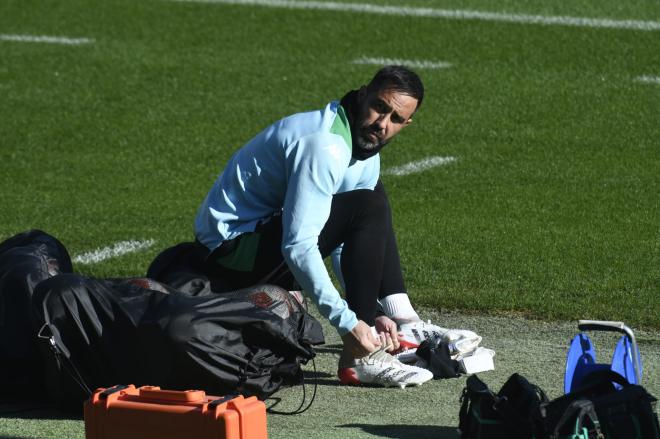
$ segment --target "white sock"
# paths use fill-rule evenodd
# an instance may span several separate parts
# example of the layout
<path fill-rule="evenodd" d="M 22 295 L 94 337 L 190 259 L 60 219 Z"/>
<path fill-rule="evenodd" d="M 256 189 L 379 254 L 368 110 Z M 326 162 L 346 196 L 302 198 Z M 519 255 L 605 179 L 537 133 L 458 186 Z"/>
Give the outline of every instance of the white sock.
<path fill-rule="evenodd" d="M 398 323 L 400 322 L 419 321 L 420 319 L 418 315 L 412 306 L 409 297 L 406 293 L 397 293 L 395 294 L 389 295 L 380 300 L 380 302 L 386 315 Z"/>

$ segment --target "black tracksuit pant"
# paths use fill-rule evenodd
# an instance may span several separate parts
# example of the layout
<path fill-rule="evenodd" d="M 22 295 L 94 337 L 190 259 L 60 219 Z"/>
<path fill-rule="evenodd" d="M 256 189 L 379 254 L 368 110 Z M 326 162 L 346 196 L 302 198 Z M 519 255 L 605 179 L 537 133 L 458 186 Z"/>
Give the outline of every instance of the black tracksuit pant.
<path fill-rule="evenodd" d="M 373 326 L 378 310 L 376 300 L 391 294 L 406 292 L 401 270 L 400 261 L 392 224 L 390 205 L 385 191 L 380 180 L 374 190 L 356 190 L 334 195 L 329 217 L 319 237 L 318 244 L 321 255 L 325 258 L 336 248 L 343 243 L 341 258 L 341 270 L 345 285 L 347 303 L 360 319 Z M 235 289 L 266 283 L 274 284 L 290 290 L 297 289 L 293 276 L 287 266 L 281 253 L 282 223 L 278 214 L 265 223 L 258 226 L 254 233 L 259 234 L 258 244 L 252 270 L 244 271 L 229 269 L 222 265 L 222 258 L 233 252 L 245 235 L 224 243 L 209 255 L 206 266 L 207 274 L 213 277 L 218 277 Z"/>

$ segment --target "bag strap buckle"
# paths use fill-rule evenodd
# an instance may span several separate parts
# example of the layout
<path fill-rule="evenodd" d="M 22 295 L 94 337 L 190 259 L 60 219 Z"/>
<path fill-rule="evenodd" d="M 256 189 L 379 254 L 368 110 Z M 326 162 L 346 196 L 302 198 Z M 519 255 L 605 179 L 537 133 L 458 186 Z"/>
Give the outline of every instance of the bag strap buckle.
<path fill-rule="evenodd" d="M 36 336 L 40 339 L 47 340 L 49 343 L 51 350 L 57 355 L 61 355 L 62 353 L 56 344 L 55 337 L 48 323 L 44 323 L 38 332 Z"/>

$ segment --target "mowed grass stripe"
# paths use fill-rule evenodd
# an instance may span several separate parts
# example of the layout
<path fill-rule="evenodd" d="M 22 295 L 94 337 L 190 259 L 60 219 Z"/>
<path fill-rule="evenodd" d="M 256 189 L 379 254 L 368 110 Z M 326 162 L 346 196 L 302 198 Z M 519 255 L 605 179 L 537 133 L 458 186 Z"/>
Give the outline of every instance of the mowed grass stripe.
<path fill-rule="evenodd" d="M 75 38 L 56 36 L 44 36 L 9 34 L 0 34 L 0 41 L 17 42 L 42 43 L 70 45 L 81 45 L 94 43 L 94 39 L 84 38 Z"/>
<path fill-rule="evenodd" d="M 439 18 L 459 20 L 473 20 L 545 25 L 566 26 L 594 28 L 604 28 L 623 29 L 643 31 L 660 31 L 660 21 L 625 20 L 564 16 L 549 16 L 525 14 L 514 14 L 471 10 L 427 8 L 399 6 L 388 6 L 364 3 L 349 3 L 282 0 L 172 0 L 179 2 L 210 3 L 268 7 L 294 9 L 308 9 L 404 16 Z"/>
<path fill-rule="evenodd" d="M 148 240 L 140 241 L 130 240 L 132 241 L 121 241 L 111 246 L 99 249 L 76 256 L 73 258 L 73 262 L 83 264 L 89 264 L 102 262 L 102 261 L 146 249 L 154 245 L 156 241 L 152 239 Z"/>
<path fill-rule="evenodd" d="M 637 82 L 649 83 L 654 84 L 660 84 L 660 76 L 651 76 L 646 75 L 635 78 Z"/>
<path fill-rule="evenodd" d="M 382 175 L 403 176 L 421 172 L 439 166 L 445 165 L 456 161 L 456 157 L 446 157 L 434 156 L 399 166 L 390 168 L 382 171 Z"/>
<path fill-rule="evenodd" d="M 402 65 L 418 69 L 435 69 L 448 68 L 452 66 L 450 63 L 438 61 L 418 60 L 408 60 L 393 58 L 388 58 L 368 57 L 364 56 L 353 60 L 353 64 L 376 65 L 382 66 L 387 65 Z"/>

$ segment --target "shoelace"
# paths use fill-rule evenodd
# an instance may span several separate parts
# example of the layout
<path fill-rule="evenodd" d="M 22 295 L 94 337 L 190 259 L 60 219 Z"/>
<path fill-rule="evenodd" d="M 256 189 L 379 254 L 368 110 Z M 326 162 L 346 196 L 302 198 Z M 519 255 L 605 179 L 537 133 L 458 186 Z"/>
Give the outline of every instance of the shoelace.
<path fill-rule="evenodd" d="M 391 364 L 399 366 L 404 366 L 401 362 L 387 352 L 385 352 L 393 346 L 388 345 L 387 346 L 383 346 L 378 349 L 370 354 L 365 358 L 361 359 L 369 364 L 374 364 L 375 362 L 379 362 L 382 364 Z"/>

